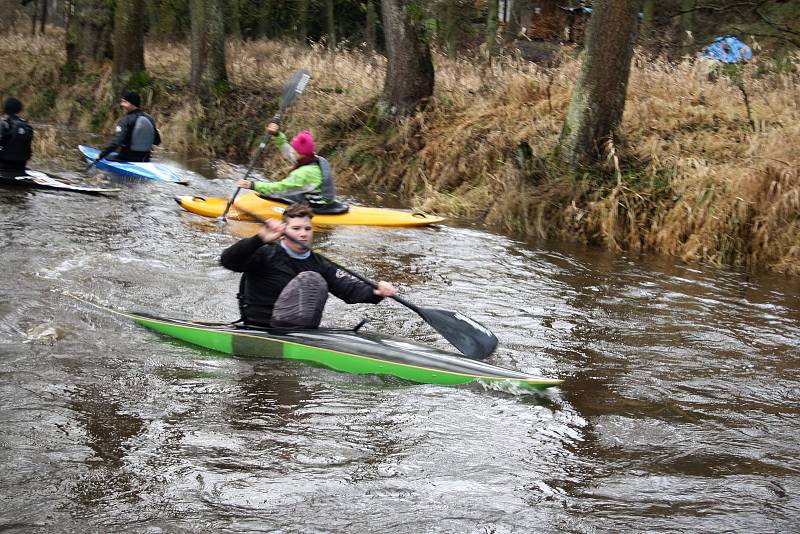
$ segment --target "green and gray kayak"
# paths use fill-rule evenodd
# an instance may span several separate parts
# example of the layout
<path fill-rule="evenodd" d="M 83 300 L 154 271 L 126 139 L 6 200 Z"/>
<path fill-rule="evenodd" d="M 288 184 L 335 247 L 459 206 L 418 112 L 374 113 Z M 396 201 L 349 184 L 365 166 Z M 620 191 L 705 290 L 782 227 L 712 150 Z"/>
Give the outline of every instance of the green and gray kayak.
<path fill-rule="evenodd" d="M 361 332 L 358 327 L 351 329 L 330 329 L 326 328 L 298 330 L 278 329 L 260 329 L 224 323 L 214 323 L 163 318 L 144 313 L 131 313 L 103 308 L 116 314 L 122 315 L 149 329 L 192 344 L 232 356 L 297 360 L 352 374 L 387 375 L 417 383 L 449 385 L 478 382 L 490 387 L 512 390 L 517 388 L 539 390 L 560 385 L 563 380 L 538 377 L 488 364 L 397 337 Z"/>

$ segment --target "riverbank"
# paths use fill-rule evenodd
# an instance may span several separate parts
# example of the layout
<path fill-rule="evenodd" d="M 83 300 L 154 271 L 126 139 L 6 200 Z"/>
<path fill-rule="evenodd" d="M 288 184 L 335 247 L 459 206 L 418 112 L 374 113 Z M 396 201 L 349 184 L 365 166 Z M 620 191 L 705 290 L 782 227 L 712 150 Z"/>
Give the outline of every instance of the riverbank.
<path fill-rule="evenodd" d="M 800 69 L 799 59 L 772 73 L 757 63 L 744 68 L 739 85 L 726 76 L 708 77 L 715 66 L 704 61 L 688 61 L 675 65 L 637 55 L 632 72 L 623 127 L 624 137 L 608 148 L 607 166 L 579 179 L 561 174 L 552 156 L 579 63 L 566 56 L 556 68 L 546 69 L 512 58 L 500 58 L 489 68 L 472 61 L 436 57 L 436 94 L 430 109 L 381 134 L 371 129 L 370 105 L 381 92 L 386 61 L 380 56 L 343 51 L 331 57 L 324 49 L 259 41 L 228 44 L 228 67 L 233 91 L 220 101 L 200 103 L 188 92 L 189 51 L 186 45 L 148 43 L 145 61 L 153 83 L 143 90 L 145 108 L 157 118 L 168 150 L 247 161 L 268 119 L 274 114 L 281 83 L 298 67 L 310 69 L 314 81 L 287 115 L 283 126 L 290 132 L 303 128 L 314 131 L 320 152 L 330 157 L 337 168 L 337 185 L 345 191 L 400 196 L 408 205 L 440 214 L 474 221 L 513 235 L 544 239 L 556 238 L 598 244 L 617 250 L 651 252 L 720 265 L 800 275 Z M 33 38 L 0 37 L 0 50 L 6 59 L 0 67 L 0 93 L 18 95 L 26 104 L 29 118 L 81 131 L 110 134 L 119 112 L 110 89 L 110 64 L 92 66 L 71 86 L 61 86 L 58 76 L 64 49 L 59 35 Z M 60 143 L 57 129 L 39 128 L 35 149 L 37 159 L 56 158 L 75 150 Z M 742 95 L 749 98 L 749 114 Z"/>

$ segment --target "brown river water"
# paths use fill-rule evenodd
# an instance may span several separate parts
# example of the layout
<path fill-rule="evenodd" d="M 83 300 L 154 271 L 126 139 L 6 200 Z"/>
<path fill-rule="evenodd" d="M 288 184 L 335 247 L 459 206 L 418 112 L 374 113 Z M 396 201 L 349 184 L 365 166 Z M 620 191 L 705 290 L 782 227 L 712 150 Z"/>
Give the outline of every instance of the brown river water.
<path fill-rule="evenodd" d="M 318 250 L 373 278 L 391 280 L 414 303 L 460 311 L 485 323 L 501 340 L 491 364 L 565 380 L 563 386 L 543 394 L 516 394 L 472 385 L 453 387 L 410 384 L 382 377 L 349 375 L 294 362 L 230 358 L 173 341 L 69 297 L 68 293 L 122 310 L 142 310 L 177 318 L 235 320 L 238 275 L 218 266 L 219 252 L 256 226 L 215 223 L 181 211 L 171 198 L 178 194 L 230 194 L 232 182 L 186 171 L 190 186 L 143 181 L 118 183 L 123 192 L 107 197 L 0 188 L 2 280 L 0 290 L 0 532 L 224 532 L 750 532 L 796 532 L 800 514 L 800 282 L 782 277 L 749 275 L 650 257 L 615 255 L 600 250 L 554 243 L 530 244 L 455 223 L 427 229 L 339 228 L 318 232 Z M 332 297 L 324 323 L 347 326 L 369 317 L 366 328 L 449 348 L 422 320 L 398 303 L 348 306 Z"/>

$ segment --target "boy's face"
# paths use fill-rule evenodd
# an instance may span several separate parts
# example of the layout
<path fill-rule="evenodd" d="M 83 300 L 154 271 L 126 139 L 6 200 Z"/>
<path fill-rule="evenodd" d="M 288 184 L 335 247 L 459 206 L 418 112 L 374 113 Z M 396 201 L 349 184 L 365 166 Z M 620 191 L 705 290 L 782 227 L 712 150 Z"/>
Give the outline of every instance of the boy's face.
<path fill-rule="evenodd" d="M 313 239 L 313 227 L 310 217 L 294 217 L 286 220 L 286 227 L 284 233 L 289 237 L 305 245 L 301 246 L 289 239 L 285 241 L 286 246 L 296 252 L 301 253 L 311 248 Z"/>

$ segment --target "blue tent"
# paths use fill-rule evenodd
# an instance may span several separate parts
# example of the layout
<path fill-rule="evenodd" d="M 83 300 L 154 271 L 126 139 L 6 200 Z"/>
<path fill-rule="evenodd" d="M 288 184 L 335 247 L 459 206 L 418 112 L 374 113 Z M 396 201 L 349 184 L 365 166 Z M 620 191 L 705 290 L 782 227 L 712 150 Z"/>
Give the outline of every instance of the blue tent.
<path fill-rule="evenodd" d="M 745 62 L 751 60 L 753 56 L 751 48 L 735 37 L 729 36 L 720 37 L 715 40 L 703 50 L 703 56 L 725 63 L 730 63 Z"/>

